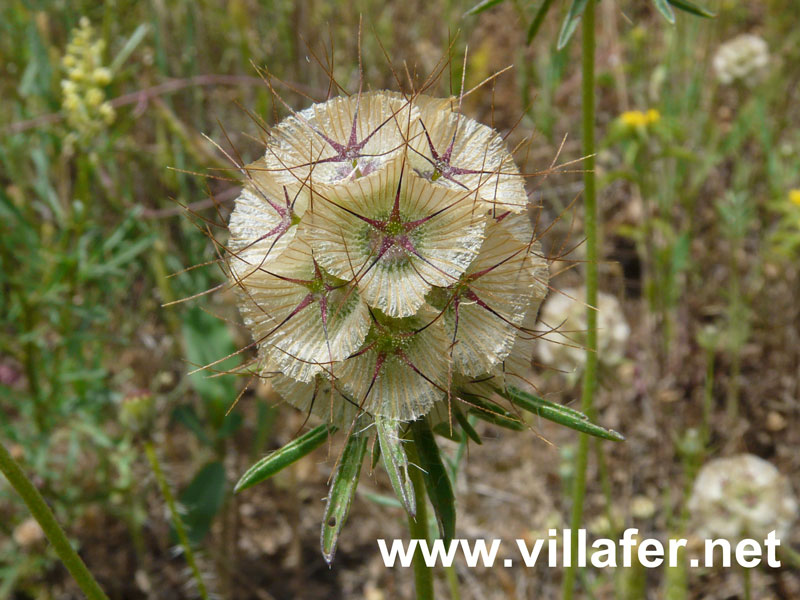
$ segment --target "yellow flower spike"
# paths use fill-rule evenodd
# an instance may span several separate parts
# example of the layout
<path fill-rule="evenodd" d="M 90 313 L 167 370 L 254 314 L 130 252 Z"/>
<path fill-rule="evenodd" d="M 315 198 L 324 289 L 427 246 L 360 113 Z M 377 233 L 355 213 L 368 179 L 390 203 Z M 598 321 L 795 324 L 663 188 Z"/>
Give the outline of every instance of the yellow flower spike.
<path fill-rule="evenodd" d="M 800 207 L 800 189 L 791 189 L 789 192 L 789 199 L 791 203 L 795 205 Z"/>

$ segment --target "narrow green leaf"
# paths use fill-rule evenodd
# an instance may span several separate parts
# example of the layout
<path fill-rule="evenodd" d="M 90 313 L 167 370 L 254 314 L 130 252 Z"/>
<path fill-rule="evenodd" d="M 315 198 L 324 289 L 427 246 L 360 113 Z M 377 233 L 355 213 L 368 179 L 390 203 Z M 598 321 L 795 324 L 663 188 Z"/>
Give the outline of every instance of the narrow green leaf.
<path fill-rule="evenodd" d="M 596 425 L 589 421 L 587 416 L 575 410 L 562 405 L 556 404 L 515 388 L 509 387 L 504 395 L 512 402 L 521 408 L 543 418 L 557 423 L 578 431 L 601 438 L 613 441 L 623 441 L 626 439 L 620 433 Z"/>
<path fill-rule="evenodd" d="M 280 449 L 261 459 L 250 467 L 242 476 L 234 488 L 235 493 L 264 481 L 279 471 L 295 462 L 321 445 L 336 428 L 328 425 L 320 425 L 285 445 Z"/>
<path fill-rule="evenodd" d="M 699 16 L 707 18 L 715 18 L 717 14 L 703 7 L 699 6 L 688 0 L 668 0 L 669 3 L 680 10 Z"/>
<path fill-rule="evenodd" d="M 671 7 L 667 0 L 654 0 L 655 7 L 670 24 L 675 24 L 675 17 L 674 12 Z"/>
<path fill-rule="evenodd" d="M 432 429 L 435 434 L 455 442 L 461 442 L 463 436 L 458 430 L 454 428 L 448 423 L 444 422 L 440 422 L 433 426 Z"/>
<path fill-rule="evenodd" d="M 468 395 L 464 395 L 464 400 L 469 403 L 471 407 L 468 412 L 483 420 L 502 427 L 517 431 L 521 431 L 525 429 L 525 424 L 518 417 L 496 404 L 478 396 Z"/>
<path fill-rule="evenodd" d="M 373 443 L 372 450 L 371 465 L 371 469 L 375 469 L 381 457 L 381 451 L 380 444 L 377 440 Z"/>
<path fill-rule="evenodd" d="M 563 49 L 567 44 L 574 33 L 580 21 L 588 0 L 573 0 L 567 15 L 563 23 L 558 37 L 557 48 L 559 50 Z"/>
<path fill-rule="evenodd" d="M 434 437 L 427 420 L 421 419 L 410 423 L 416 450 L 418 454 L 427 492 L 434 510 L 440 534 L 447 546 L 455 535 L 455 527 L 456 519 L 455 500 L 451 483 Z"/>
<path fill-rule="evenodd" d="M 465 16 L 472 16 L 483 12 L 503 2 L 505 0 L 483 0 L 464 13 Z"/>
<path fill-rule="evenodd" d="M 453 408 L 453 412 L 461 427 L 469 438 L 479 445 L 481 445 L 482 441 L 479 435 L 472 426 L 464 413 L 459 408 L 454 406 Z"/>
<path fill-rule="evenodd" d="M 376 417 L 375 422 L 383 463 L 394 491 L 403 504 L 408 514 L 413 518 L 416 514 L 416 508 L 413 485 L 408 475 L 408 460 L 403 447 L 404 442 L 398 435 L 398 421 L 381 417 Z"/>
<path fill-rule="evenodd" d="M 212 522 L 224 503 L 226 483 L 225 471 L 221 462 L 216 461 L 207 464 L 201 468 L 186 488 L 179 496 L 179 502 L 183 507 L 182 520 L 186 528 L 189 541 L 192 545 L 199 544 L 211 528 Z"/>
<path fill-rule="evenodd" d="M 149 25 L 142 22 L 128 39 L 122 48 L 117 54 L 110 65 L 110 69 L 112 72 L 116 72 L 130 56 L 136 48 L 142 41 L 149 31 Z"/>
<path fill-rule="evenodd" d="M 352 434 L 348 439 L 340 459 L 340 463 L 330 487 L 325 513 L 321 529 L 321 548 L 323 556 L 328 564 L 332 563 L 335 553 L 340 532 L 347 518 L 352 500 L 358 485 L 361 467 L 367 448 L 368 436 Z"/>
<path fill-rule="evenodd" d="M 527 33 L 527 44 L 531 43 L 537 34 L 554 1 L 552 0 L 544 0 L 537 11 Z"/>

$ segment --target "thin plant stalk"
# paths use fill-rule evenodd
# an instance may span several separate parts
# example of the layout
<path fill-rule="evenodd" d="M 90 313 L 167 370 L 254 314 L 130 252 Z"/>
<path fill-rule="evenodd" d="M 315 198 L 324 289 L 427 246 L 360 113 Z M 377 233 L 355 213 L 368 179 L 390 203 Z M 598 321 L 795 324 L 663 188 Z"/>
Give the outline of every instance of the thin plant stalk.
<path fill-rule="evenodd" d="M 595 56 L 595 0 L 588 0 L 582 18 L 582 152 L 585 157 L 584 190 L 586 248 L 586 288 L 587 318 L 586 357 L 582 391 L 582 411 L 591 419 L 594 415 L 594 396 L 596 388 L 597 362 L 597 316 L 596 312 L 598 285 L 598 227 L 595 168 L 595 141 L 594 134 L 595 112 L 594 68 Z M 586 471 L 588 462 L 589 438 L 588 434 L 580 434 L 572 492 L 571 537 L 570 543 L 574 556 L 578 543 L 578 530 L 581 526 L 586 485 Z M 574 562 L 565 569 L 562 590 L 563 600 L 572 600 L 577 567 Z"/>
<path fill-rule="evenodd" d="M 410 539 L 428 540 L 428 522 L 425 486 L 421 470 L 416 466 L 420 463 L 413 444 L 409 442 L 406 446 L 408 457 L 411 464 L 408 473 L 413 486 L 416 509 L 415 517 L 408 516 Z M 426 565 L 421 552 L 414 552 L 413 563 L 416 596 L 417 600 L 434 600 L 433 576 L 432 568 Z"/>
<path fill-rule="evenodd" d="M 171 520 L 180 544 L 197 585 L 199 594 L 203 600 L 209 600 L 208 592 L 203 580 L 190 544 L 186 530 L 177 508 L 177 504 L 162 470 L 152 442 L 145 442 L 145 452 L 169 511 Z"/>
<path fill-rule="evenodd" d="M 89 600 L 108 600 L 108 598 L 82 560 L 70 544 L 65 533 L 58 523 L 53 513 L 39 492 L 26 476 L 18 464 L 10 454 L 2 443 L 0 443 L 0 470 L 21 497 L 51 543 L 61 561 L 73 577 L 83 592 Z"/>

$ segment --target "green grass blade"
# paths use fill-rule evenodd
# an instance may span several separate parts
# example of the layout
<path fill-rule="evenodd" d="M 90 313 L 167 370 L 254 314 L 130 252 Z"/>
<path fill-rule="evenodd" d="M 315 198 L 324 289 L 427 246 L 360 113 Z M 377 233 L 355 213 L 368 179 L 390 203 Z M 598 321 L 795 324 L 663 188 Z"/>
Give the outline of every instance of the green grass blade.
<path fill-rule="evenodd" d="M 255 463 L 244 473 L 234 488 L 235 493 L 264 481 L 279 471 L 295 462 L 321 445 L 335 429 L 328 425 L 320 425 Z"/>
<path fill-rule="evenodd" d="M 527 33 L 527 38 L 526 43 L 529 44 L 533 41 L 539 30 L 553 3 L 553 0 L 544 0 L 537 11 Z"/>
<path fill-rule="evenodd" d="M 674 12 L 672 8 L 667 0 L 654 0 L 655 7 L 668 22 L 675 25 L 675 17 Z"/>
<path fill-rule="evenodd" d="M 464 400 L 470 404 L 471 406 L 468 412 L 483 420 L 505 428 L 517 431 L 521 431 L 525 429 L 525 424 L 518 417 L 496 404 L 478 396 L 468 395 L 464 395 Z"/>
<path fill-rule="evenodd" d="M 710 18 L 715 18 L 717 14 L 688 0 L 668 0 L 671 5 L 681 10 L 701 17 Z"/>
<path fill-rule="evenodd" d="M 440 534 L 446 545 L 454 538 L 456 518 L 455 499 L 451 483 L 434 437 L 427 420 L 423 419 L 412 422 L 411 426 L 414 442 L 419 458 L 426 489 L 435 513 Z"/>
<path fill-rule="evenodd" d="M 567 44 L 574 33 L 580 21 L 588 0 L 573 0 L 568 13 L 563 23 L 558 37 L 557 48 L 559 50 L 563 49 Z"/>
<path fill-rule="evenodd" d="M 403 441 L 398 435 L 398 425 L 397 421 L 377 416 L 375 422 L 381 454 L 383 458 L 383 463 L 395 493 L 402 503 L 407 513 L 413 518 L 416 514 L 416 507 L 413 486 L 408 474 L 408 460 L 403 447 Z"/>
<path fill-rule="evenodd" d="M 505 396 L 516 405 L 523 409 L 543 418 L 568 427 L 577 431 L 612 441 L 625 441 L 624 437 L 618 432 L 601 427 L 589 421 L 587 416 L 578 411 L 558 404 L 553 403 L 531 394 L 512 387 L 506 390 Z"/>
<path fill-rule="evenodd" d="M 465 16 L 471 16 L 476 15 L 485 11 L 503 2 L 505 0 L 483 0 L 477 4 L 464 13 Z"/>
<path fill-rule="evenodd" d="M 115 73 L 125 62 L 127 60 L 149 32 L 150 26 L 145 23 L 141 23 L 136 29 L 126 42 L 122 48 L 117 54 L 110 65 L 110 70 Z"/>
<path fill-rule="evenodd" d="M 358 485 L 362 462 L 366 453 L 368 436 L 352 434 L 348 439 L 340 459 L 340 463 L 330 487 L 325 513 L 321 529 L 321 548 L 323 556 L 328 564 L 332 563 L 338 542 L 340 532 L 346 521 L 353 498 Z"/>

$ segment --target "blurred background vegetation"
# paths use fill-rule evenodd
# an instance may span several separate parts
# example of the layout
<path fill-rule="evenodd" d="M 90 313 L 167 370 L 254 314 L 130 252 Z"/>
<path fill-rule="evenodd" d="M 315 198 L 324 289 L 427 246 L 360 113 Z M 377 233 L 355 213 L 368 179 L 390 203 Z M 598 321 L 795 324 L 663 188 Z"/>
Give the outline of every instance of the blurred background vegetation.
<path fill-rule="evenodd" d="M 303 425 L 303 415 L 277 404 L 267 382 L 253 382 L 227 416 L 245 381 L 186 374 L 247 344 L 231 294 L 221 292 L 162 309 L 163 304 L 200 293 L 224 281 L 210 235 L 224 240 L 224 224 L 238 189 L 228 161 L 202 134 L 251 161 L 262 152 L 263 127 L 288 114 L 258 73 L 265 69 L 288 107 L 301 108 L 331 92 L 331 75 L 349 93 L 358 90 L 359 18 L 364 83 L 372 89 L 419 86 L 450 50 L 454 60 L 431 89 L 440 96 L 459 90 L 466 47 L 466 89 L 511 64 L 514 68 L 464 99 L 464 112 L 507 133 L 511 148 L 530 136 L 517 157 L 524 173 L 579 159 L 579 47 L 555 48 L 561 16 L 550 16 L 531 45 L 525 37 L 539 3 L 509 0 L 477 15 L 465 15 L 475 0 L 296 2 L 283 1 L 6 1 L 0 11 L 0 434 L 26 468 L 111 598 L 171 598 L 203 595 L 173 532 L 173 520 L 144 449 L 151 448 L 178 500 L 204 584 L 223 598 L 405 598 L 412 592 L 407 574 L 382 568 L 374 538 L 402 536 L 402 510 L 378 505 L 390 486 L 377 474 L 353 512 L 334 570 L 328 571 L 317 551 L 317 527 L 335 448 L 322 449 L 270 483 L 233 498 L 230 487 L 253 459 L 291 439 Z M 685 495 L 706 457 L 745 451 L 767 458 L 797 485 L 800 475 L 800 278 L 800 42 L 796 0 L 707 0 L 718 16 L 709 20 L 678 15 L 673 27 L 645 1 L 606 0 L 598 6 L 598 172 L 603 225 L 601 288 L 617 297 L 632 330 L 623 356 L 604 371 L 598 403 L 602 423 L 625 433 L 628 443 L 598 453 L 589 473 L 588 517 L 595 536 L 618 532 L 632 523 L 655 535 L 689 534 Z M 457 463 L 461 537 L 535 537 L 565 522 L 574 434 L 533 422 L 545 440 L 488 430 L 489 449 Z M 0 480 L 0 598 L 73 598 L 79 594 L 11 490 Z M 581 193 L 580 163 L 546 177 L 530 177 L 530 187 L 550 255 L 557 288 L 580 284 L 582 211 L 570 204 Z M 632 571 L 583 572 L 580 594 L 587 598 L 740 598 L 736 574 L 719 571 Z M 558 572 L 544 568 L 460 572 L 464 598 L 556 597 Z M 720 44 L 741 33 L 757 33 L 769 48 L 769 61 L 752 80 L 720 84 L 710 64 Z M 800 578 L 792 567 L 755 574 L 758 598 L 800 598 Z M 549 398 L 568 403 L 576 399 L 575 378 L 537 366 L 535 376 Z"/>

